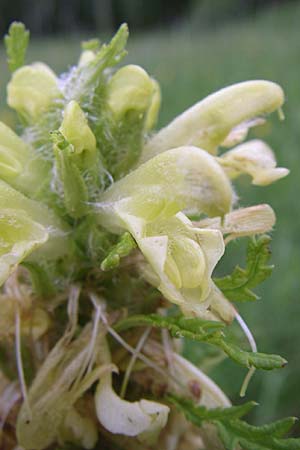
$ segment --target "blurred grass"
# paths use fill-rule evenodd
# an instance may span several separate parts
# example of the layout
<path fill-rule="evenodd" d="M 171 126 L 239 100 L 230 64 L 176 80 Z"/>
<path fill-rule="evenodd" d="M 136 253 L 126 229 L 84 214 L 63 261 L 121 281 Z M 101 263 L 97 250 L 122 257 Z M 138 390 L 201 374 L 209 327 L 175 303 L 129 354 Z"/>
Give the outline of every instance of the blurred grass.
<path fill-rule="evenodd" d="M 245 206 L 265 202 L 272 204 L 278 217 L 277 224 L 273 234 L 272 252 L 275 269 L 272 276 L 260 289 L 261 300 L 257 304 L 241 305 L 240 310 L 255 334 L 260 351 L 267 351 L 281 354 L 289 360 L 289 365 L 281 371 L 257 374 L 249 390 L 249 397 L 255 398 L 261 404 L 254 419 L 258 422 L 272 420 L 285 414 L 300 415 L 300 396 L 299 392 L 300 362 L 299 354 L 300 334 L 299 320 L 300 316 L 300 210 L 299 206 L 300 188 L 300 7 L 294 5 L 261 14 L 254 20 L 227 25 L 211 31 L 202 32 L 192 23 L 186 23 L 184 27 L 167 33 L 159 32 L 138 36 L 133 34 L 129 42 L 129 55 L 125 61 L 141 64 L 161 83 L 163 102 L 159 126 L 164 125 L 177 114 L 208 94 L 226 85 L 249 79 L 268 79 L 279 83 L 287 94 L 284 109 L 286 120 L 281 123 L 275 115 L 268 125 L 260 128 L 255 133 L 266 140 L 275 149 L 279 164 L 291 169 L 290 176 L 269 187 L 261 188 L 251 186 L 248 179 L 242 179 L 237 185 L 237 191 L 241 199 L 240 204 Z M 76 61 L 79 49 L 78 38 L 67 37 L 54 40 L 45 39 L 31 42 L 29 60 L 43 60 L 58 71 L 65 71 L 68 66 Z M 226 361 L 222 366 L 222 373 L 216 377 L 225 391 L 236 397 L 245 371 Z M 1 71 L 0 76 L 0 120 L 10 123 L 14 117 L 5 107 L 5 87 L 8 77 L 2 46 L 0 52 Z M 229 268 L 237 261 L 237 254 L 242 255 L 238 244 L 231 244 L 224 265 Z"/>

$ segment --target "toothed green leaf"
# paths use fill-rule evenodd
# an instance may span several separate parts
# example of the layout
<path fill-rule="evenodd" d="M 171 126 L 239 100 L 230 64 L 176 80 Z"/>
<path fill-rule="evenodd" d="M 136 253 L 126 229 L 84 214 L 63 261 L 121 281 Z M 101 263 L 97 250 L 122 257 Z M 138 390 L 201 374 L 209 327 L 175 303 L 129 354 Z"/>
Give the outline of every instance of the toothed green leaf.
<path fill-rule="evenodd" d="M 222 322 L 204 320 L 199 318 L 190 318 L 183 316 L 169 316 L 165 317 L 157 314 L 151 314 L 146 316 L 142 315 L 138 315 L 129 317 L 120 321 L 115 327 L 117 331 L 123 331 L 132 327 L 149 326 L 168 329 L 172 336 L 177 338 L 184 337 L 191 340 L 203 342 L 211 344 L 220 348 L 232 359 L 239 364 L 245 367 L 254 367 L 258 369 L 271 370 L 281 368 L 285 366 L 287 362 L 285 359 L 278 355 L 267 354 L 255 352 L 250 352 L 243 350 L 236 345 L 231 343 L 223 333 L 225 326 Z"/>
<path fill-rule="evenodd" d="M 268 277 L 269 277 L 274 267 L 267 264 L 270 258 L 270 251 L 269 246 L 271 238 L 267 235 L 263 235 L 257 239 L 250 240 L 247 250 L 246 266 L 244 269 L 237 266 L 234 270 L 231 275 L 228 275 L 223 278 L 215 278 L 214 281 L 219 288 L 230 301 L 250 301 L 257 300 L 258 296 L 251 290 L 261 283 Z"/>
<path fill-rule="evenodd" d="M 173 336 L 178 338 L 181 337 L 185 337 L 194 340 L 202 341 L 207 340 L 211 337 L 220 337 L 220 331 L 224 329 L 225 325 L 223 323 L 214 321 L 209 321 L 198 318 L 187 318 L 183 316 L 170 316 L 166 317 L 155 314 L 150 314 L 148 315 L 138 315 L 129 317 L 120 321 L 116 326 L 117 331 L 122 331 L 132 327 L 147 326 L 151 326 L 159 328 L 167 328 Z"/>
<path fill-rule="evenodd" d="M 251 401 L 238 406 L 234 406 L 226 408 L 220 408 L 208 409 L 203 406 L 195 406 L 190 400 L 186 399 L 180 398 L 174 395 L 171 395 L 167 397 L 169 401 L 175 405 L 178 409 L 182 409 L 189 421 L 193 422 L 196 425 L 201 426 L 205 421 L 238 419 L 244 416 L 250 412 L 258 403 Z"/>
<path fill-rule="evenodd" d="M 10 71 L 13 72 L 19 68 L 24 65 L 25 58 L 28 45 L 29 41 L 29 31 L 25 27 L 23 23 L 19 22 L 13 22 L 10 26 L 8 33 L 4 39 L 7 55 L 7 60 Z"/>
<path fill-rule="evenodd" d="M 128 34 L 128 28 L 126 24 L 123 24 L 119 29 L 109 44 L 103 44 L 92 60 L 86 64 L 79 66 L 72 70 L 66 80 L 65 79 L 64 91 L 65 96 L 68 101 L 75 100 L 79 102 L 80 106 L 84 106 L 87 109 L 91 108 L 96 99 L 99 107 L 99 101 L 102 102 L 100 98 L 95 99 L 95 91 L 100 84 L 103 90 L 103 80 L 102 76 L 105 69 L 114 67 L 115 65 L 119 63 L 126 54 L 125 46 L 127 42 Z M 99 111 L 97 109 L 95 118 L 99 115 Z"/>
<path fill-rule="evenodd" d="M 184 413 L 187 419 L 200 428 L 206 422 L 216 425 L 220 439 L 227 450 L 236 450 L 240 447 L 245 450 L 296 450 L 300 449 L 300 439 L 285 439 L 284 435 L 289 432 L 297 419 L 293 417 L 289 417 L 263 426 L 253 426 L 240 419 L 245 415 L 255 406 L 255 402 L 249 402 L 242 405 L 225 408 L 206 409 L 204 406 L 196 406 L 189 400 L 169 395 L 168 400 L 175 405 L 177 409 Z"/>
<path fill-rule="evenodd" d="M 285 359 L 278 355 L 268 354 L 256 352 L 249 352 L 242 350 L 236 345 L 231 343 L 225 339 L 220 339 L 218 343 L 216 341 L 216 345 L 219 345 L 228 356 L 236 362 L 241 365 L 248 367 L 254 367 L 258 369 L 270 370 L 282 368 L 288 363 Z"/>

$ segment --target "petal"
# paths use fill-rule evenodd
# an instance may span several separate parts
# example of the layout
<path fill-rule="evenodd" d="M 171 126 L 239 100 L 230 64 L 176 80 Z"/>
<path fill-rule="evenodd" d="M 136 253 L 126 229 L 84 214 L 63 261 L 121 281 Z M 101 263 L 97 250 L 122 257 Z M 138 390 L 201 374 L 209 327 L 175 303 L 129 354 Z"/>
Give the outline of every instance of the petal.
<path fill-rule="evenodd" d="M 184 112 L 172 121 L 168 126 L 164 128 L 148 141 L 144 148 L 140 161 L 142 163 L 152 158 L 156 155 L 169 149 L 176 146 L 193 145 L 200 147 L 214 154 L 217 148 L 224 140 L 233 128 L 242 123 L 262 115 L 270 113 L 280 108 L 284 100 L 284 95 L 282 90 L 279 85 L 268 81 L 261 80 L 239 83 L 225 88 L 207 97 Z"/>
<path fill-rule="evenodd" d="M 159 403 L 143 399 L 139 401 L 131 402 L 122 399 L 116 394 L 112 388 L 112 384 L 111 375 L 109 374 L 104 376 L 98 385 L 95 397 L 95 401 L 97 416 L 101 424 L 109 431 L 114 434 L 120 434 L 128 436 L 138 436 L 143 441 L 150 443 L 154 443 L 161 429 L 164 428 L 167 422 L 169 411 L 169 407 Z"/>
<path fill-rule="evenodd" d="M 204 275 L 206 271 L 206 262 L 205 257 L 200 245 L 191 238 L 181 237 L 177 238 L 173 239 L 171 253 L 176 263 L 182 282 L 182 286 L 186 288 L 194 288 L 198 286 L 202 282 Z"/>
<path fill-rule="evenodd" d="M 147 131 L 151 130 L 155 125 L 157 121 L 158 116 L 161 102 L 161 94 L 160 87 L 157 81 L 153 79 L 151 79 L 153 88 L 153 92 L 150 106 L 146 115 L 146 120 L 145 127 Z"/>
<path fill-rule="evenodd" d="M 220 217 L 204 219 L 198 222 L 194 222 L 194 225 L 199 228 L 211 228 L 219 230 L 224 234 L 229 235 L 226 239 L 226 242 L 233 239 L 244 236 L 251 236 L 257 234 L 262 234 L 271 231 L 275 224 L 276 218 L 273 210 L 268 204 L 263 204 L 247 208 L 242 208 L 225 215 L 223 221 L 222 221 Z"/>
<path fill-rule="evenodd" d="M 32 221 L 23 211 L 10 209 L 1 209 L 0 216 L 0 286 L 4 283 L 10 274 L 14 271 L 18 264 L 37 248 L 45 243 L 48 238 L 48 234 L 45 228 L 36 222 Z"/>
<path fill-rule="evenodd" d="M 269 146 L 262 141 L 258 140 L 253 140 L 242 144 L 227 152 L 218 159 L 229 177 L 234 178 L 243 173 L 249 174 L 253 179 L 251 184 L 258 185 L 267 185 L 289 174 L 289 170 L 285 168 L 276 168 L 276 160 L 273 152 Z"/>
<path fill-rule="evenodd" d="M 130 173 L 125 177 L 112 185 L 103 195 L 101 199 L 102 203 L 96 204 L 101 222 L 105 226 L 106 216 L 114 213 L 112 209 L 107 208 L 107 204 L 112 204 L 126 198 L 131 198 L 136 206 L 135 215 L 144 215 L 144 211 L 150 203 L 154 207 L 158 204 L 163 206 L 171 204 L 173 206 L 170 212 L 174 213 L 184 209 L 205 213 L 209 215 L 222 215 L 230 210 L 233 197 L 233 192 L 229 181 L 223 170 L 214 158 L 203 150 L 193 147 L 179 147 L 160 154 Z M 145 200 L 140 202 L 141 196 Z M 144 205 L 146 199 L 146 207 Z"/>
<path fill-rule="evenodd" d="M 0 122 L 0 178 L 11 184 L 11 185 L 25 193 L 34 193 L 39 190 L 42 183 L 44 182 L 48 172 L 47 163 L 41 160 L 25 142 L 7 126 L 4 123 Z"/>
<path fill-rule="evenodd" d="M 37 201 L 30 199 L 13 188 L 2 180 L 0 180 L 0 211 L 11 208 L 14 210 L 19 212 L 27 217 L 27 219 L 32 221 L 35 226 L 40 225 L 49 235 L 49 239 L 42 249 L 39 249 L 36 255 L 39 253 L 50 259 L 55 258 L 64 254 L 70 250 L 70 243 L 68 235 L 69 228 L 53 211 L 43 204 Z"/>

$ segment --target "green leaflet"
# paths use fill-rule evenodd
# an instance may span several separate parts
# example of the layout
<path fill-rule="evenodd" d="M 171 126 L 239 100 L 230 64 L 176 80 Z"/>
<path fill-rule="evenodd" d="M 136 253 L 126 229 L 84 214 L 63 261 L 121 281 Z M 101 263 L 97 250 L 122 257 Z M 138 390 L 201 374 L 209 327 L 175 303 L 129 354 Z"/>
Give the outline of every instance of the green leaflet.
<path fill-rule="evenodd" d="M 176 406 L 176 408 L 183 412 L 187 419 L 200 428 L 206 422 L 210 422 L 217 426 L 219 437 L 227 450 L 236 450 L 240 447 L 245 450 L 296 450 L 300 449 L 300 439 L 285 439 L 284 435 L 289 432 L 297 419 L 293 417 L 289 417 L 264 426 L 252 426 L 240 418 L 245 415 L 255 406 L 255 402 L 249 402 L 239 406 L 235 406 L 228 408 L 217 408 L 209 410 L 202 406 L 196 406 L 189 400 L 169 395 L 168 400 Z"/>
<path fill-rule="evenodd" d="M 69 215 L 74 218 L 78 218 L 86 214 L 88 210 L 87 201 L 88 203 L 88 193 L 87 188 L 74 159 L 74 154 L 75 154 L 73 146 L 64 138 L 61 132 L 56 131 L 51 134 L 54 145 L 54 152 L 56 160 L 57 170 L 60 181 L 62 185 L 65 206 Z"/>
<path fill-rule="evenodd" d="M 179 409 L 183 411 L 189 421 L 193 422 L 195 425 L 200 426 L 206 421 L 219 420 L 231 420 L 238 419 L 244 416 L 250 412 L 258 403 L 251 401 L 245 403 L 241 405 L 224 408 L 219 407 L 212 409 L 208 409 L 204 406 L 195 406 L 191 400 L 186 399 L 178 397 L 174 395 L 168 395 L 167 399 Z"/>
<path fill-rule="evenodd" d="M 150 314 L 148 315 L 139 315 L 131 316 L 122 320 L 115 325 L 115 328 L 118 332 L 123 331 L 136 326 L 151 326 L 159 328 L 167 328 L 170 332 L 172 336 L 177 338 L 184 337 L 200 341 L 207 340 L 211 336 L 215 337 L 220 335 L 220 331 L 224 329 L 225 326 L 222 322 L 210 321 L 198 318 L 187 318 L 183 316 L 161 316 L 157 314 Z"/>
<path fill-rule="evenodd" d="M 251 290 L 266 279 L 271 273 L 274 267 L 267 264 L 270 258 L 270 251 L 269 246 L 271 238 L 266 235 L 264 235 L 256 239 L 254 238 L 249 241 L 247 250 L 246 265 L 244 270 L 237 265 L 231 275 L 228 275 L 222 278 L 215 278 L 214 281 L 219 288 L 230 301 L 253 301 L 258 299 L 258 296 Z"/>
<path fill-rule="evenodd" d="M 64 95 L 67 101 L 75 100 L 79 102 L 80 106 L 87 110 L 93 106 L 98 107 L 94 103 L 95 89 L 101 84 L 103 72 L 106 68 L 111 68 L 118 64 L 126 54 L 125 46 L 128 38 L 128 28 L 126 24 L 123 23 L 109 44 L 103 44 L 92 60 L 86 64 L 79 65 L 71 71 L 68 77 L 65 81 L 65 85 L 63 89 Z M 101 110 L 94 110 L 97 118 Z"/>
<path fill-rule="evenodd" d="M 223 332 L 225 325 L 220 322 L 204 320 L 199 318 L 189 318 L 182 316 L 174 316 L 164 317 L 157 314 L 151 314 L 146 316 L 142 315 L 132 316 L 122 320 L 116 324 L 115 329 L 120 332 L 132 327 L 139 326 L 151 326 L 159 328 L 167 328 L 170 332 L 172 336 L 177 338 L 184 337 L 192 340 L 209 343 L 220 348 L 232 359 L 239 364 L 248 368 L 253 367 L 260 369 L 269 370 L 281 368 L 285 366 L 287 362 L 280 356 L 276 355 L 245 351 L 241 349 L 236 345 L 231 343 L 226 337 Z"/>
<path fill-rule="evenodd" d="M 10 71 L 13 72 L 19 68 L 24 65 L 27 47 L 28 47 L 30 33 L 25 27 L 23 23 L 17 22 L 13 22 L 9 28 L 8 34 L 5 36 L 4 41 L 6 49 L 8 66 Z"/>
<path fill-rule="evenodd" d="M 279 355 L 268 354 L 257 352 L 249 352 L 242 350 L 236 345 L 231 343 L 225 339 L 217 339 L 214 343 L 223 349 L 224 352 L 232 359 L 239 364 L 248 368 L 253 367 L 258 368 L 256 369 L 270 370 L 282 368 L 287 364 L 287 361 Z"/>
<path fill-rule="evenodd" d="M 122 257 L 129 255 L 132 250 L 136 248 L 136 244 L 130 233 L 125 232 L 121 237 L 118 243 L 114 246 L 112 248 L 106 258 L 102 261 L 101 265 L 101 269 L 105 271 L 110 270 L 116 268 L 119 264 Z"/>

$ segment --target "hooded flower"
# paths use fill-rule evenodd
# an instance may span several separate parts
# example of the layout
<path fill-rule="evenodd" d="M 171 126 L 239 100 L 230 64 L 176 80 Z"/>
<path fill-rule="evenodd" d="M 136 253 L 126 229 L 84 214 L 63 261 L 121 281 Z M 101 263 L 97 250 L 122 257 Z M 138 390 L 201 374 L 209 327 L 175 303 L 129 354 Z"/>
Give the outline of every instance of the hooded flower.
<path fill-rule="evenodd" d="M 0 180 L 0 228 L 1 232 L 0 247 L 0 285 L 3 284 L 10 274 L 26 257 L 43 245 L 43 255 L 50 259 L 55 258 L 68 251 L 68 239 L 66 235 L 67 227 L 51 210 L 41 203 L 28 198 L 4 182 Z"/>
<path fill-rule="evenodd" d="M 158 154 L 176 146 L 191 145 L 197 146 L 215 155 L 218 148 L 226 139 L 239 125 L 244 124 L 243 128 L 243 132 L 240 139 L 246 137 L 247 129 L 253 125 L 253 119 L 270 113 L 279 109 L 283 103 L 284 99 L 284 95 L 280 86 L 272 82 L 261 80 L 255 80 L 235 84 L 210 95 L 201 101 L 197 103 L 177 117 L 168 125 L 148 140 L 144 148 L 140 160 L 140 164 Z"/>
<path fill-rule="evenodd" d="M 186 311 L 198 313 L 203 312 L 206 308 L 212 284 L 211 275 L 214 268 L 224 251 L 222 234 L 219 230 L 195 228 L 182 211 L 196 212 L 214 216 L 221 216 L 231 209 L 232 191 L 229 181 L 218 163 L 205 151 L 192 147 L 183 147 L 170 150 L 159 155 L 129 174 L 106 191 L 97 207 L 100 223 L 112 231 L 119 233 L 126 230 L 132 234 L 151 269 L 151 278 L 160 291 L 172 302 L 178 304 Z"/>
<path fill-rule="evenodd" d="M 4 123 L 0 122 L 0 178 L 4 180 L 15 188 L 26 194 L 38 191 L 45 180 L 46 172 L 46 166 L 45 162 L 41 160 L 40 156 L 36 155 L 31 147 L 26 143 Z"/>

